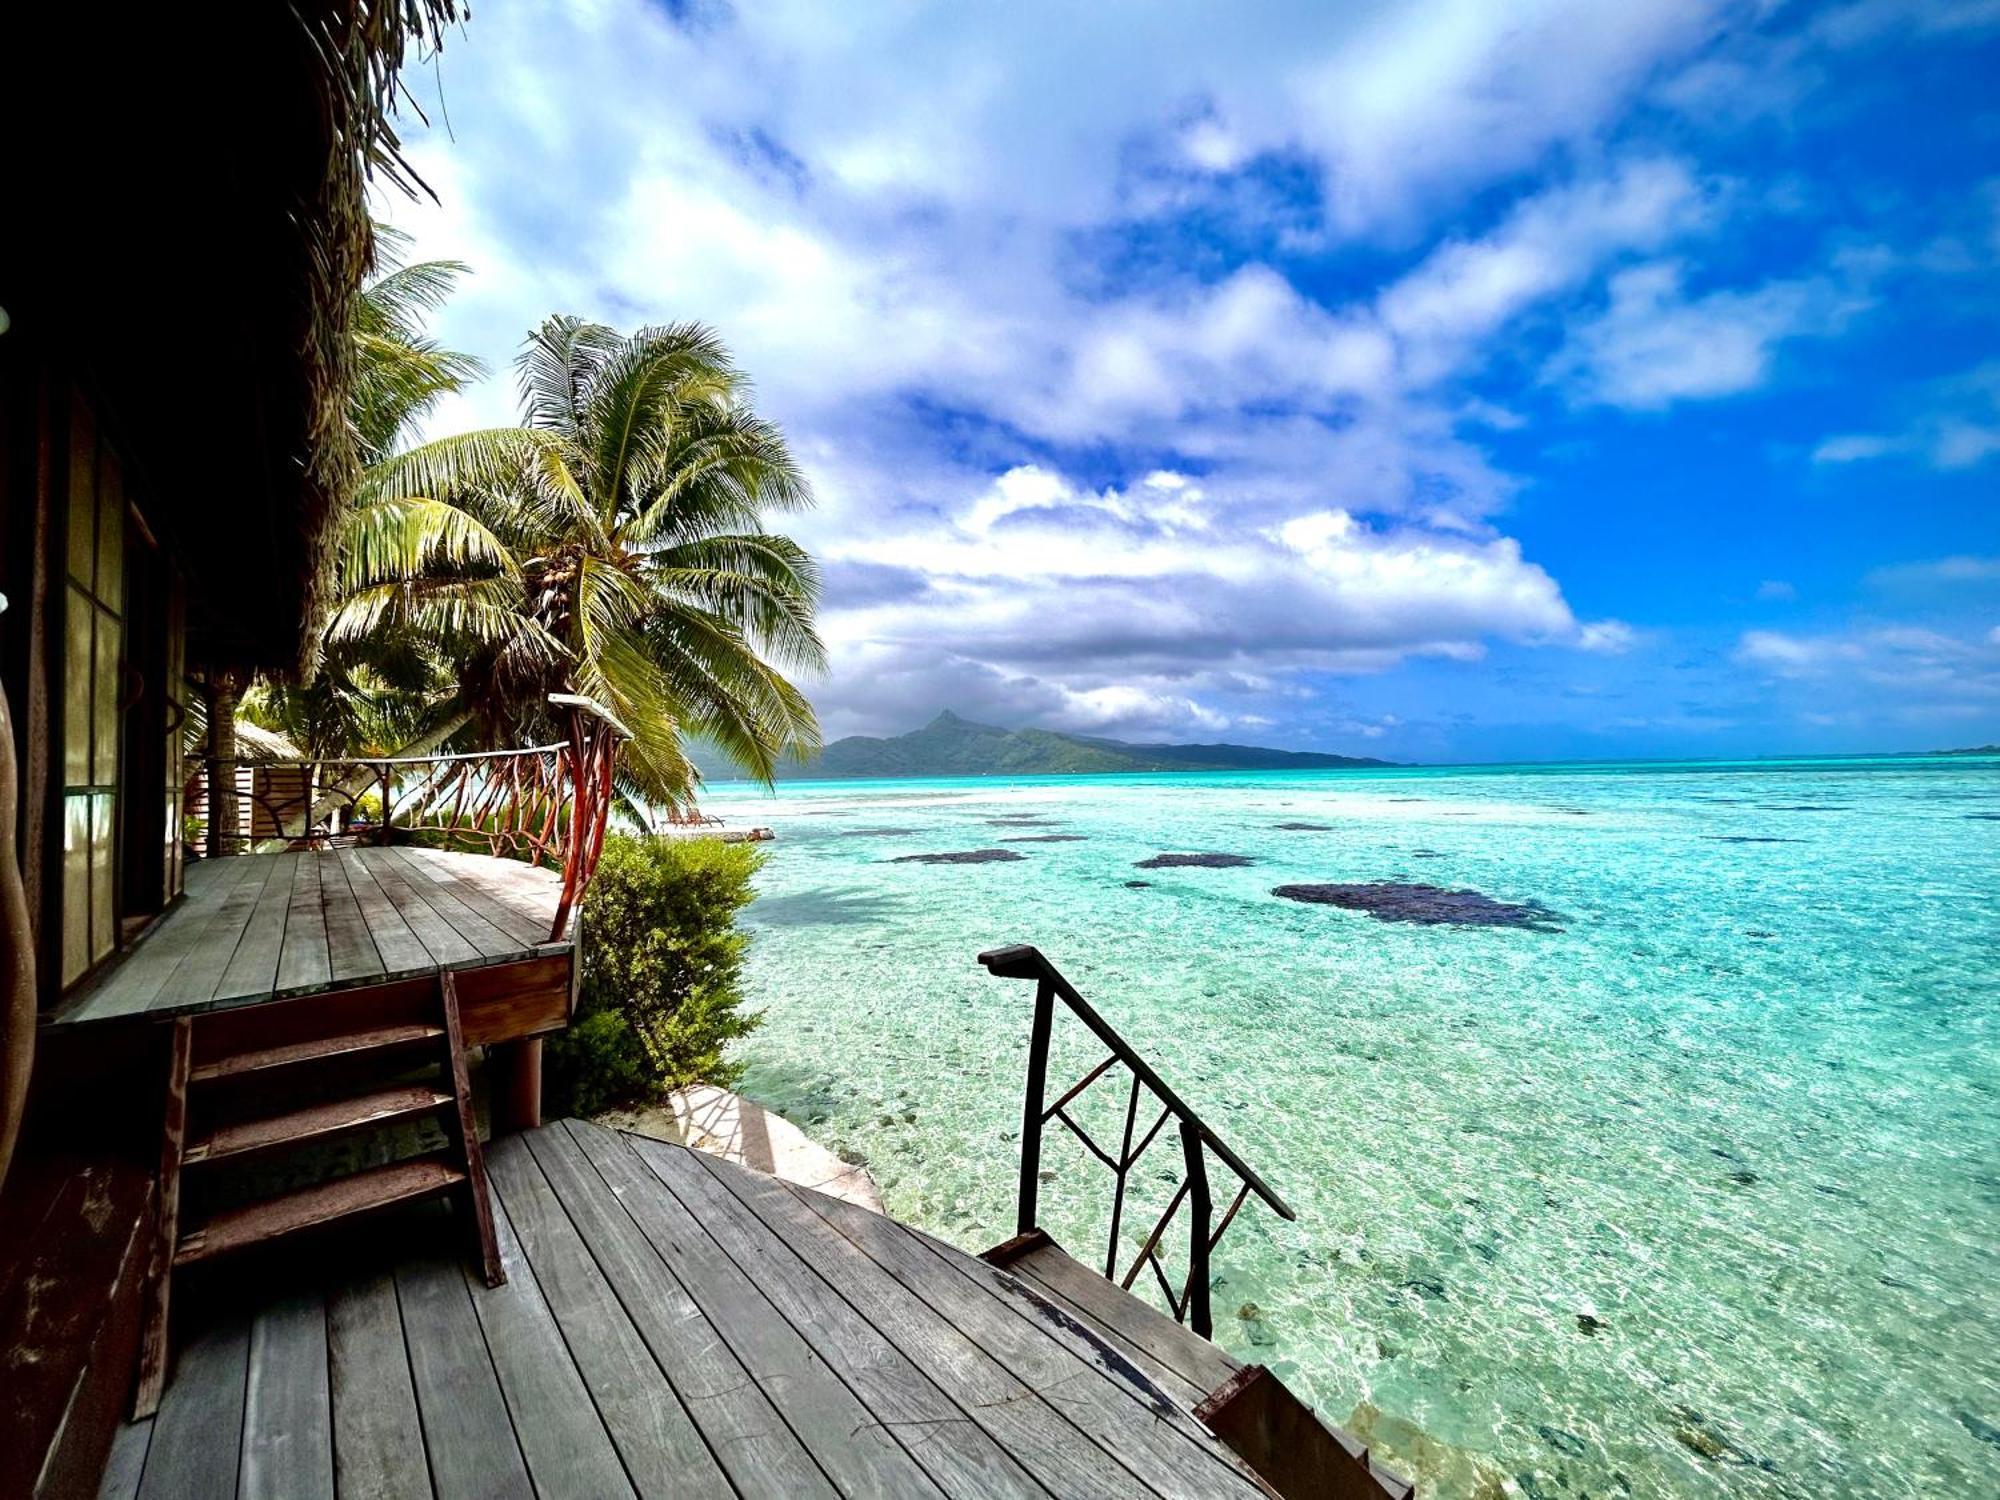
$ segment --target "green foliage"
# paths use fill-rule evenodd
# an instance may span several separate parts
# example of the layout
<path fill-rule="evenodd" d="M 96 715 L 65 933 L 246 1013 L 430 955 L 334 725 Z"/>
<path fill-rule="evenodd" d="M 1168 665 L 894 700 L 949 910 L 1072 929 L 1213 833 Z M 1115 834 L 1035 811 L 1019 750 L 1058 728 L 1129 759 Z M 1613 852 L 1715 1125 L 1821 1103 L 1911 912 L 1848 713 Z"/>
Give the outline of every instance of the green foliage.
<path fill-rule="evenodd" d="M 582 921 L 583 982 L 577 1013 L 570 1030 L 550 1039 L 545 1050 L 545 1083 L 553 1113 L 591 1114 L 616 1105 L 652 1101 L 671 1089 L 697 1082 L 731 1085 L 741 1068 L 722 1059 L 725 1044 L 754 1030 L 762 1016 L 742 1011 L 741 973 L 749 939 L 735 920 L 752 896 L 752 880 L 764 857 L 754 847 L 711 839 L 671 840 L 616 836 L 609 839 L 586 899 Z"/>

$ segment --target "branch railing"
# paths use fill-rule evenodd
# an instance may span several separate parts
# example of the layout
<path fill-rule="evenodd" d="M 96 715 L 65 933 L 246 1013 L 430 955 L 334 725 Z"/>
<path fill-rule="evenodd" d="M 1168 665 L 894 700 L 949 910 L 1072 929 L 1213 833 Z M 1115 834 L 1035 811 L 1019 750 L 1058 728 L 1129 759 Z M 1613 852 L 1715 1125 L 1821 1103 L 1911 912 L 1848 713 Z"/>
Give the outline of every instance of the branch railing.
<path fill-rule="evenodd" d="M 1210 1255 L 1249 1198 L 1255 1196 L 1286 1221 L 1296 1213 L 1241 1159 L 1076 990 L 1037 948 L 1023 944 L 980 953 L 979 962 L 995 977 L 1033 980 L 1036 986 L 1023 1113 L 1016 1233 L 1024 1236 L 1039 1229 L 1042 1135 L 1051 1120 L 1064 1126 L 1113 1174 L 1114 1183 L 1103 1275 L 1128 1291 L 1149 1267 L 1174 1316 L 1204 1338 L 1213 1336 L 1210 1290 Z M 1171 1120 L 1183 1154 L 1181 1182 L 1122 1275 L 1119 1268 L 1123 1218 L 1130 1175 Z M 1049 1053 L 1057 999 L 1108 1049 L 1108 1055 L 1051 1103 L 1047 1101 Z M 1122 1065 L 1130 1074 L 1121 1142 L 1115 1155 L 1104 1148 L 1076 1119 L 1069 1108 L 1113 1068 Z M 1177 1291 L 1162 1263 L 1159 1247 L 1183 1204 L 1187 1210 L 1188 1266 Z M 1210 1155 L 1239 1185 L 1216 1223 L 1209 1174 Z M 1159 1106 L 1159 1113 L 1134 1143 L 1142 1091 Z"/>
<path fill-rule="evenodd" d="M 207 841 L 210 854 L 237 854 L 263 847 L 314 849 L 349 843 L 389 844 L 399 837 L 481 852 L 557 869 L 564 878 L 551 936 L 561 938 L 600 858 L 613 795 L 617 746 L 629 734 L 614 716 L 587 697 L 552 694 L 548 700 L 568 729 L 566 739 L 525 749 L 394 757 L 362 757 L 204 763 L 201 789 L 204 811 L 221 786 L 238 806 L 237 833 L 217 839 L 211 827 Z"/>

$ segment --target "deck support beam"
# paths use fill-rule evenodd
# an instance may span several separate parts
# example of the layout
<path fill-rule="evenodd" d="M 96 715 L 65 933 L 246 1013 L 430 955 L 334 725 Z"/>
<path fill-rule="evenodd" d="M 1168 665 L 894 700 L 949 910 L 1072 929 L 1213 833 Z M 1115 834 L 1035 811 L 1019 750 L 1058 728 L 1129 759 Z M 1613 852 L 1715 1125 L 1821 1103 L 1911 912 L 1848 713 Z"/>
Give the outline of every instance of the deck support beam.
<path fill-rule="evenodd" d="M 539 1127 L 542 1123 L 542 1039 L 538 1037 L 495 1045 L 488 1050 L 488 1061 L 491 1072 L 491 1133 L 495 1138 Z"/>

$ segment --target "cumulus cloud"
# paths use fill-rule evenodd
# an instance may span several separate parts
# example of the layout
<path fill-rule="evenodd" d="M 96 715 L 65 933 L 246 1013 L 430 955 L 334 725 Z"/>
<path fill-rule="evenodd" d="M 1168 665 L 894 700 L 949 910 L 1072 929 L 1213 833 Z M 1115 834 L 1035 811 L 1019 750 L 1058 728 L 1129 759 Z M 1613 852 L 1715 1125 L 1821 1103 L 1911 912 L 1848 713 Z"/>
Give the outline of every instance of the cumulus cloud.
<path fill-rule="evenodd" d="M 825 624 L 835 655 L 834 699 L 879 698 L 883 651 L 892 651 L 897 674 L 951 672 L 975 662 L 1023 694 L 1035 719 L 1069 727 L 1134 722 L 1220 730 L 1230 721 L 1204 703 L 1203 690 L 1308 671 L 1348 674 L 1381 672 L 1413 656 L 1478 659 L 1489 638 L 1617 651 L 1631 644 L 1631 628 L 1613 620 L 1580 627 L 1554 580 L 1509 538 L 1364 519 L 1338 508 L 1311 510 L 1265 526 L 1245 525 L 1245 506 L 1182 474 L 1156 471 L 1127 487 L 1088 488 L 1042 466 L 1008 470 L 942 518 L 904 530 L 827 541 L 833 568 L 861 567 L 926 581 L 921 593 L 833 600 Z"/>

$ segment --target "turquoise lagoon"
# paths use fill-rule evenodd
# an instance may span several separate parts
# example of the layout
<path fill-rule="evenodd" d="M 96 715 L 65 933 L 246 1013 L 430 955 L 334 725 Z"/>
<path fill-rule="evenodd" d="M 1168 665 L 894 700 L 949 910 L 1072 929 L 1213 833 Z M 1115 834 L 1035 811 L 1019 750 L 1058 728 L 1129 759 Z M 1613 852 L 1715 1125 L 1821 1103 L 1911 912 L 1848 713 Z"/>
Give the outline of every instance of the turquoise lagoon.
<path fill-rule="evenodd" d="M 711 810 L 777 830 L 754 907 L 750 988 L 768 1023 L 743 1046 L 747 1091 L 872 1168 L 892 1212 L 972 1249 L 1010 1234 L 1030 989 L 984 975 L 975 953 L 1008 942 L 1037 944 L 1299 1212 L 1294 1224 L 1250 1206 L 1217 1251 L 1216 1337 L 1238 1357 L 1270 1365 L 1327 1414 L 1360 1430 L 1436 1495 L 1846 1497 L 2000 1493 L 2000 759 L 1898 759 L 786 784 L 774 795 L 717 787 Z M 1270 896 L 1291 881 L 1420 881 L 1553 908 L 1561 931 L 1408 925 Z M 1075 1149 L 1051 1151 L 1043 1218 L 1080 1258 L 1101 1257 L 1109 1176 Z M 1136 870 L 1134 862 L 1169 850 L 1247 854 L 1247 868 Z M 902 854 L 1008 847 L 1019 862 L 951 866 L 893 862 Z M 1054 1079 L 1078 1077 L 1098 1058 L 1073 1022 L 1060 1030 Z M 1092 1124 L 1116 1139 L 1125 1087 L 1106 1079 L 1084 1101 Z M 1142 1186 L 1156 1204 L 1172 1184 L 1176 1153 L 1155 1146 Z"/>

